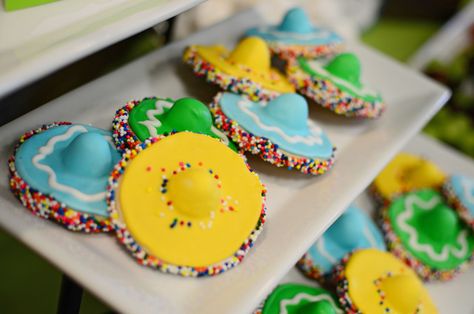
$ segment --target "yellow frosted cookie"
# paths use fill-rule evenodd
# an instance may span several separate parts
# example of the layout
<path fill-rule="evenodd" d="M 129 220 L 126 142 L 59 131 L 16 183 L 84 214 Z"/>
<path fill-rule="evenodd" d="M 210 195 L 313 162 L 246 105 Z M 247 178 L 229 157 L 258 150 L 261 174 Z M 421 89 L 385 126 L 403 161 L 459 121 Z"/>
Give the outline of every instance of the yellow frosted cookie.
<path fill-rule="evenodd" d="M 438 312 L 431 298 L 422 283 L 413 270 L 389 253 L 375 249 L 362 249 L 344 258 L 342 264 L 337 267 L 337 290 L 341 304 L 347 313 L 366 313 L 375 314 L 380 313 L 405 314 L 418 313 L 433 314 Z"/>
<path fill-rule="evenodd" d="M 119 240 L 130 250 L 140 263 L 158 268 L 163 271 L 188 276 L 216 275 L 232 267 L 241 261 L 261 230 L 265 214 L 265 190 L 257 175 L 249 169 L 243 158 L 218 140 L 205 135 L 187 132 L 181 132 L 161 139 L 147 140 L 135 150 L 128 151 L 112 174 L 110 190 L 109 209 Z"/>
<path fill-rule="evenodd" d="M 200 76 L 205 76 L 208 81 L 219 85 L 223 89 L 242 94 L 246 94 L 254 100 L 272 98 L 282 93 L 289 93 L 294 92 L 294 88 L 284 75 L 274 68 L 271 67 L 271 55 L 267 44 L 261 39 L 257 37 L 247 37 L 238 44 L 233 51 L 229 51 L 224 47 L 220 45 L 207 46 L 195 45 L 188 47 L 185 51 L 183 57 L 184 61 L 192 66 L 195 73 Z"/>
<path fill-rule="evenodd" d="M 399 153 L 379 174 L 375 179 L 372 186 L 374 192 L 376 196 L 381 198 L 383 201 L 392 199 L 393 197 L 409 191 L 425 188 L 440 188 L 446 177 L 445 173 L 437 167 L 437 165 L 430 161 L 417 156 L 406 153 Z"/>

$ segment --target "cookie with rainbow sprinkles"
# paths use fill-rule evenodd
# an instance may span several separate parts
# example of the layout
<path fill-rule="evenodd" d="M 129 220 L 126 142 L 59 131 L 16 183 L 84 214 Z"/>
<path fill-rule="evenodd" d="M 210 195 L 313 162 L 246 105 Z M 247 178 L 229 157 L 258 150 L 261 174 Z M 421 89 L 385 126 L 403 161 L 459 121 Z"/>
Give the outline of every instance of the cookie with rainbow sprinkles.
<path fill-rule="evenodd" d="M 411 269 L 393 255 L 376 249 L 363 249 L 347 255 L 336 268 L 335 275 L 337 279 L 337 293 L 339 297 L 339 301 L 345 312 L 350 314 L 363 313 L 389 313 L 398 314 L 417 313 L 434 314 L 438 312 L 434 303 L 421 281 Z"/>
<path fill-rule="evenodd" d="M 245 96 L 226 92 L 217 94 L 209 107 L 214 117 L 215 125 L 232 139 L 243 150 L 259 156 L 264 160 L 279 167 L 284 167 L 297 170 L 307 174 L 319 175 L 324 173 L 331 168 L 334 162 L 334 147 L 325 132 L 314 122 L 308 119 L 308 106 L 306 100 L 298 94 L 290 93 L 281 95 L 269 101 L 254 102 Z"/>
<path fill-rule="evenodd" d="M 307 277 L 318 280 L 323 281 L 331 280 L 333 269 L 346 254 L 359 249 L 368 248 L 376 248 L 380 250 L 386 250 L 384 239 L 382 233 L 377 227 L 370 217 L 359 208 L 351 205 L 321 237 L 314 243 L 303 257 L 298 261 L 297 266 Z"/>
<path fill-rule="evenodd" d="M 179 132 L 166 137 L 153 138 L 125 152 L 122 159 L 114 169 L 109 180 L 108 201 L 110 216 L 118 239 L 140 264 L 156 268 L 164 272 L 193 277 L 217 275 L 239 264 L 254 243 L 261 231 L 265 220 L 265 197 L 266 191 L 257 174 L 251 171 L 241 155 L 233 151 L 217 139 L 206 135 L 188 132 Z"/>
<path fill-rule="evenodd" d="M 184 62 L 192 66 L 194 73 L 199 76 L 204 76 L 208 82 L 216 84 L 225 90 L 233 92 L 247 95 L 253 100 L 273 98 L 282 93 L 294 92 L 294 88 L 284 75 L 274 68 L 271 67 L 271 55 L 268 46 L 261 38 L 255 37 L 247 37 L 238 43 L 234 50 L 230 51 L 226 48 L 220 45 L 208 46 L 194 45 L 187 48 L 184 52 L 183 58 Z"/>
<path fill-rule="evenodd" d="M 406 193 L 397 198 L 382 210 L 382 217 L 383 229 L 388 247 L 391 251 L 417 272 L 420 277 L 426 280 L 440 280 L 445 281 L 451 279 L 456 274 L 466 269 L 472 261 L 474 250 L 474 235 L 471 229 L 461 221 L 454 210 L 448 206 L 440 193 L 431 189 L 424 189 L 418 191 Z"/>
<path fill-rule="evenodd" d="M 272 53 L 278 55 L 284 59 L 302 56 L 308 58 L 315 58 L 341 52 L 344 47 L 343 41 L 341 37 L 332 31 L 322 28 L 314 27 L 303 9 L 296 7 L 287 11 L 283 19 L 279 25 L 269 25 L 256 27 L 249 29 L 246 33 L 247 36 L 257 36 L 266 41 Z"/>
<path fill-rule="evenodd" d="M 329 292 L 324 289 L 297 283 L 286 283 L 276 287 L 261 306 L 253 312 L 256 314 L 279 314 L 283 313 L 290 314 L 343 314 L 344 312 L 340 307 L 336 298 Z"/>
<path fill-rule="evenodd" d="M 299 57 L 293 61 L 288 63 L 287 70 L 287 74 L 289 79 L 300 93 L 305 95 L 319 105 L 334 112 L 339 115 L 358 118 L 378 118 L 384 111 L 386 106 L 380 94 L 366 86 L 360 81 L 361 71 L 361 65 L 358 57 L 352 53 L 343 53 L 331 58 L 308 59 Z"/>
<path fill-rule="evenodd" d="M 212 117 L 208 109 L 204 104 L 197 100 L 192 98 L 183 98 L 176 100 L 168 98 L 154 98 L 146 98 L 140 101 L 131 101 L 117 111 L 113 123 L 113 137 L 117 147 L 121 151 L 132 148 L 141 143 L 147 139 L 161 135 L 166 135 L 175 132 L 188 131 L 207 135 L 219 139 L 225 144 L 236 151 L 235 145 L 218 129 L 213 124 Z"/>
<path fill-rule="evenodd" d="M 371 186 L 371 191 L 376 200 L 380 203 L 387 203 L 392 199 L 404 193 L 415 190 L 426 188 L 440 189 L 446 177 L 445 173 L 434 163 L 421 157 L 407 153 L 398 153 L 389 163 L 377 176 Z"/>
<path fill-rule="evenodd" d="M 110 231 L 112 227 L 108 216 L 106 200 L 106 190 L 108 178 L 116 162 L 121 158 L 113 143 L 111 132 L 86 125 L 61 122 L 43 126 L 38 129 L 27 132 L 21 138 L 9 160 L 10 189 L 21 202 L 26 207 L 39 217 L 55 221 L 72 231 L 95 232 L 101 232 Z"/>
<path fill-rule="evenodd" d="M 443 192 L 449 203 L 454 209 L 456 209 L 460 217 L 474 230 L 474 178 L 463 175 L 451 175 L 446 181 L 443 186 Z"/>

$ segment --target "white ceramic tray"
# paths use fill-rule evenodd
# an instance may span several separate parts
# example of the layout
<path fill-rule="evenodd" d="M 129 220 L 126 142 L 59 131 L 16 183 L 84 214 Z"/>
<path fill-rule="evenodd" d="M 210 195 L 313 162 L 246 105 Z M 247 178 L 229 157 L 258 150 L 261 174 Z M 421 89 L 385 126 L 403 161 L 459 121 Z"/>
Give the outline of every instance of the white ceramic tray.
<path fill-rule="evenodd" d="M 0 3 L 0 98 L 7 93 L 78 59 L 151 27 L 200 3 L 205 0 L 62 0 L 57 2 L 12 12 L 6 12 Z"/>
<path fill-rule="evenodd" d="M 454 280 L 444 283 L 428 283 L 426 285 L 440 313 L 470 314 L 474 313 L 474 298 L 472 298 L 472 284 L 474 281 L 474 267 L 471 267 L 468 271 L 457 276 Z M 467 175 L 474 176 L 474 160 L 429 137 L 419 134 L 402 150 L 423 156 L 435 162 L 448 174 L 461 173 Z M 355 204 L 364 209 L 370 214 L 374 214 L 374 202 L 367 192 L 363 192 L 355 201 Z M 296 268 L 292 268 L 282 280 L 281 282 L 299 282 L 309 284 L 314 284 L 314 281 L 309 280 L 302 275 Z"/>
<path fill-rule="evenodd" d="M 247 27 L 262 21 L 256 12 L 248 11 L 212 28 L 153 53 L 65 95 L 0 128 L 1 145 L 0 150 L 0 177 L 6 178 L 0 184 L 0 223 L 2 227 L 64 271 L 100 298 L 121 312 L 150 313 L 249 313 L 294 264 L 310 245 L 339 215 L 344 208 L 363 191 L 376 174 L 409 139 L 421 128 L 449 97 L 448 90 L 415 72 L 360 44 L 351 44 L 349 48 L 360 56 L 363 67 L 363 79 L 381 91 L 388 103 L 388 110 L 379 121 L 360 121 L 348 120 L 311 106 L 311 116 L 323 126 L 338 149 L 336 164 L 330 172 L 320 177 L 308 177 L 297 172 L 276 168 L 254 158 L 249 160 L 268 187 L 268 218 L 264 231 L 242 264 L 229 272 L 214 278 L 192 279 L 168 275 L 138 266 L 111 236 L 73 234 L 54 224 L 34 217 L 25 210 L 7 189 L 7 172 L 6 161 L 18 136 L 24 131 L 49 121 L 68 120 L 92 124 L 104 128 L 110 127 L 114 111 L 130 99 L 154 95 L 173 97 L 190 95 L 209 102 L 217 90 L 192 74 L 188 66 L 181 64 L 181 54 L 184 47 L 191 43 L 223 43 L 232 46 Z"/>

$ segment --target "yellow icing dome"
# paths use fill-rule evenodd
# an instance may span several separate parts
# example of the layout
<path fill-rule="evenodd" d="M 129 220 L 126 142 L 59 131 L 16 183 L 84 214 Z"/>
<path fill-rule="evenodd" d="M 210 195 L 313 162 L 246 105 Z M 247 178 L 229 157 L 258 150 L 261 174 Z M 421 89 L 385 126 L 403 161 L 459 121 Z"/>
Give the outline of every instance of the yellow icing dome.
<path fill-rule="evenodd" d="M 392 197 L 405 192 L 425 188 L 439 188 L 443 183 L 446 176 L 434 163 L 417 156 L 405 153 L 400 153 L 381 171 L 374 181 L 374 187 L 377 193 L 384 199 L 391 199 Z"/>
<path fill-rule="evenodd" d="M 215 264 L 232 257 L 260 224 L 264 202 L 264 189 L 257 175 L 249 170 L 243 158 L 218 140 L 205 135 L 186 132 L 181 132 L 162 139 L 139 152 L 127 165 L 118 186 L 117 204 L 118 214 L 114 217 L 123 223 L 133 239 L 148 254 L 166 263 L 200 268 Z"/>

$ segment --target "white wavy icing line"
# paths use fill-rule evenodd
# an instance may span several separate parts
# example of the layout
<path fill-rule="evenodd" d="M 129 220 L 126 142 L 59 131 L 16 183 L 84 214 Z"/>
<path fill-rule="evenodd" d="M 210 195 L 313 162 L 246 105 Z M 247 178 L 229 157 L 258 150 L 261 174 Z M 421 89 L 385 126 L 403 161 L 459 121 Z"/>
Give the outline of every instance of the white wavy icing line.
<path fill-rule="evenodd" d="M 464 177 L 461 177 L 461 182 L 460 182 L 462 187 L 464 196 L 469 204 L 474 205 L 474 182 Z"/>
<path fill-rule="evenodd" d="M 41 163 L 40 162 L 54 151 L 55 144 L 68 139 L 76 132 L 86 133 L 88 131 L 85 127 L 80 125 L 76 125 L 71 127 L 63 134 L 52 137 L 45 145 L 39 148 L 39 154 L 35 155 L 32 160 L 33 165 L 40 170 L 45 171 L 48 175 L 48 184 L 53 188 L 59 191 L 67 193 L 72 195 L 76 198 L 81 200 L 85 202 L 94 202 L 99 201 L 105 199 L 106 193 L 105 191 L 100 193 L 92 194 L 86 194 L 70 186 L 59 183 L 57 180 L 56 174 L 52 168 L 48 166 Z M 109 143 L 112 140 L 110 136 L 104 136 Z"/>
<path fill-rule="evenodd" d="M 298 40 L 307 40 L 322 39 L 326 39 L 330 38 L 332 34 L 330 31 L 326 30 L 318 30 L 318 33 L 315 32 L 307 34 L 296 33 L 294 32 L 279 31 L 267 26 L 267 27 L 263 26 L 256 29 L 259 33 L 260 32 L 264 33 L 265 32 L 280 38 L 282 39 L 286 39 L 289 37 L 291 37 Z"/>
<path fill-rule="evenodd" d="M 277 127 L 264 124 L 260 119 L 260 117 L 250 110 L 248 109 L 251 105 L 248 100 L 240 100 L 238 103 L 239 108 L 251 118 L 261 129 L 277 133 L 287 141 L 291 143 L 297 143 L 301 142 L 307 145 L 313 145 L 315 144 L 322 145 L 323 143 L 321 136 L 322 132 L 321 128 L 316 125 L 310 121 L 308 121 L 308 126 L 311 136 L 306 137 L 297 135 L 291 136 L 286 134 L 284 131 Z"/>
<path fill-rule="evenodd" d="M 291 299 L 285 299 L 280 302 L 280 314 L 288 314 L 287 307 L 291 305 L 295 305 L 299 303 L 303 300 L 307 300 L 311 302 L 326 301 L 330 302 L 334 309 L 336 313 L 344 313 L 338 307 L 330 296 L 328 295 L 323 294 L 319 295 L 312 295 L 305 293 L 300 293 L 296 295 Z"/>
<path fill-rule="evenodd" d="M 446 261 L 449 257 L 450 253 L 458 258 L 462 258 L 466 256 L 468 248 L 467 239 L 468 233 L 465 229 L 459 234 L 456 240 L 461 247 L 460 250 L 448 244 L 444 245 L 440 253 L 436 253 L 431 245 L 419 243 L 417 230 L 407 223 L 407 220 L 413 216 L 414 209 L 412 205 L 416 204 L 416 206 L 426 211 L 432 210 L 441 200 L 438 195 L 433 196 L 430 200 L 424 201 L 415 195 L 410 195 L 405 200 L 405 206 L 406 210 L 398 216 L 396 220 L 399 225 L 400 229 L 407 233 L 409 236 L 409 243 L 415 250 L 426 253 L 430 258 L 436 261 Z"/>
<path fill-rule="evenodd" d="M 223 143 L 228 146 L 229 144 L 229 140 L 227 136 L 222 132 L 214 126 L 211 126 L 211 131 L 217 136 L 218 136 Z"/>
<path fill-rule="evenodd" d="M 164 108 L 168 109 L 172 107 L 173 103 L 166 100 L 157 100 L 155 104 L 155 109 L 150 109 L 146 111 L 146 115 L 148 119 L 149 120 L 141 121 L 138 122 L 146 127 L 147 127 L 151 137 L 155 137 L 158 136 L 157 130 L 161 125 L 161 121 L 156 118 L 157 115 L 160 115 L 164 113 Z"/>
<path fill-rule="evenodd" d="M 378 96 L 377 92 L 365 86 L 363 86 L 360 88 L 345 80 L 339 77 L 334 75 L 326 70 L 318 61 L 314 60 L 309 60 L 311 61 L 307 61 L 308 65 L 315 71 L 320 73 L 325 76 L 330 78 L 330 79 L 338 84 L 343 86 L 347 88 L 353 92 L 357 94 L 361 94 L 369 96 L 376 97 Z"/>
<path fill-rule="evenodd" d="M 369 230 L 368 226 L 366 226 L 363 231 L 363 233 L 366 238 L 369 242 L 372 248 L 378 248 L 379 247 L 377 242 L 375 238 L 373 233 Z"/>

